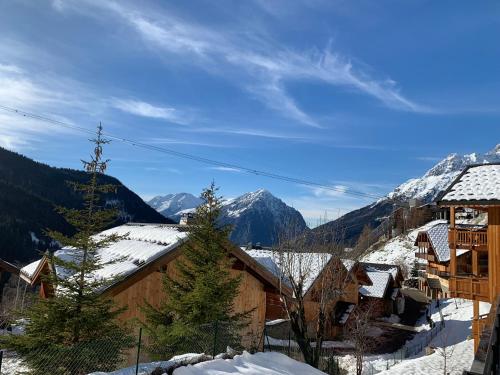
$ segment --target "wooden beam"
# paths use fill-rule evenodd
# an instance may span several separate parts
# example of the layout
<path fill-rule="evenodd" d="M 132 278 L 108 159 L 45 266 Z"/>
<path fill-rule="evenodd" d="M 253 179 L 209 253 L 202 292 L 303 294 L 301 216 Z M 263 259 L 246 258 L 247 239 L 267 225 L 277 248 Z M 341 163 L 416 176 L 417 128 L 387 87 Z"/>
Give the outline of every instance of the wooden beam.
<path fill-rule="evenodd" d="M 450 228 L 454 229 L 455 227 L 455 208 L 456 207 L 452 206 L 450 208 Z"/>
<path fill-rule="evenodd" d="M 478 251 L 472 250 L 472 271 L 473 275 L 477 276 L 479 275 L 479 271 L 478 260 L 479 255 Z"/>

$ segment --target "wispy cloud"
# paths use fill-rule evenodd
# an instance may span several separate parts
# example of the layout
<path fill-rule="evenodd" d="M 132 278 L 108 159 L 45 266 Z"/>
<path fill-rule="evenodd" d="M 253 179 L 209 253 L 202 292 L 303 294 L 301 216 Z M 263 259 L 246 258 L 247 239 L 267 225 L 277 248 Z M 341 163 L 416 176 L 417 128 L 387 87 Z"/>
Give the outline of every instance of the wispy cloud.
<path fill-rule="evenodd" d="M 227 172 L 242 172 L 242 170 L 237 168 L 227 167 L 221 166 L 218 166 L 214 167 L 209 167 L 210 170 L 213 170 Z"/>
<path fill-rule="evenodd" d="M 390 79 L 375 79 L 360 66 L 355 66 L 350 59 L 333 50 L 331 46 L 327 46 L 324 50 L 296 51 L 285 48 L 271 39 L 254 33 L 219 32 L 214 29 L 190 22 L 166 13 L 152 13 L 115 2 L 98 2 L 94 0 L 87 0 L 87 3 L 116 14 L 136 32 L 146 44 L 156 50 L 188 58 L 189 63 L 197 64 L 201 67 L 229 76 L 236 71 L 238 75 L 236 81 L 270 108 L 289 118 L 305 125 L 317 127 L 321 125 L 300 107 L 285 88 L 285 82 L 298 80 L 317 81 L 329 85 L 354 89 L 359 92 L 375 98 L 388 107 L 399 110 L 417 112 L 430 112 L 430 109 L 405 97 L 400 91 L 396 83 Z"/>
<path fill-rule="evenodd" d="M 174 123 L 183 125 L 189 123 L 188 116 L 175 108 L 158 106 L 142 101 L 130 99 L 122 99 L 114 98 L 111 102 L 112 106 L 124 112 L 139 116 L 165 120 Z"/>

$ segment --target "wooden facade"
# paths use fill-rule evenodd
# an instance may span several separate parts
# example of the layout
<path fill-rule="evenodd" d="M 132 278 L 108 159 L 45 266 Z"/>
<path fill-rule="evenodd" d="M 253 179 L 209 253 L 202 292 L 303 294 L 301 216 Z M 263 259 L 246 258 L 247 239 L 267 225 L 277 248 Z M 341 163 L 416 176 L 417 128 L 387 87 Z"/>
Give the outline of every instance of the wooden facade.
<path fill-rule="evenodd" d="M 145 320 L 141 307 L 147 302 L 154 306 L 159 306 L 167 297 L 163 288 L 163 278 L 166 274 L 175 279 L 178 274 L 176 264 L 177 260 L 182 259 L 184 245 L 181 245 L 153 261 L 144 265 L 132 273 L 108 287 L 102 294 L 111 297 L 118 307 L 128 307 L 119 317 L 120 321 L 135 323 Z M 230 274 L 234 276 L 242 276 L 238 294 L 234 301 L 234 314 L 250 312 L 249 319 L 249 324 L 241 333 L 243 337 L 256 337 L 263 332 L 267 315 L 267 303 L 268 295 L 274 296 L 279 293 L 279 283 L 277 278 L 239 248 L 231 244 L 229 255 L 232 259 Z M 52 296 L 52 287 L 43 281 L 42 275 L 50 272 L 51 268 L 48 261 L 48 257 L 43 257 L 32 279 L 28 280 L 32 285 L 40 284 L 40 294 L 44 299 Z M 287 288 L 284 293 L 289 293 Z"/>
<path fill-rule="evenodd" d="M 473 314 L 472 329 L 474 340 L 474 350 L 478 350 L 481 333 L 488 325 L 488 318 L 479 315 L 479 302 L 483 301 L 493 304 L 500 294 L 500 198 L 493 193 L 500 182 L 495 171 L 499 166 L 496 164 L 470 166 L 464 170 L 441 196 L 438 205 L 450 208 L 449 243 L 450 251 L 449 274 L 449 288 L 451 297 L 465 298 L 473 301 Z M 457 211 L 462 209 L 471 209 L 487 213 L 487 223 L 485 227 L 477 226 L 466 226 L 458 224 L 456 218 Z M 491 189 L 487 191 L 486 196 L 484 191 L 474 194 L 470 178 L 473 168 L 489 168 L 493 170 L 491 176 L 485 177 L 486 172 L 480 177 L 476 176 L 474 181 L 476 188 L 487 182 Z M 457 255 L 457 249 L 465 249 L 471 251 L 464 264 Z M 449 192 L 458 193 L 460 198 L 446 197 Z M 468 173 L 469 180 L 464 179 Z"/>

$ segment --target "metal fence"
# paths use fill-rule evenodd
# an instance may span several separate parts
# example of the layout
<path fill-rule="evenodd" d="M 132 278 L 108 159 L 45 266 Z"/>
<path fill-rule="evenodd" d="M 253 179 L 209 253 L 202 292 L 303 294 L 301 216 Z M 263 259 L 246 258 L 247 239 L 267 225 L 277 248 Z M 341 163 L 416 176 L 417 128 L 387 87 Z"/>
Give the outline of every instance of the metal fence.
<path fill-rule="evenodd" d="M 289 357 L 301 362 L 305 362 L 303 355 L 297 342 L 295 336 L 288 323 L 286 321 L 281 324 L 271 325 L 265 327 L 263 335 L 263 343 L 262 350 L 282 353 Z M 321 350 L 318 368 L 328 374 L 333 375 L 340 375 L 344 373 L 340 367 L 338 358 L 335 354 L 334 349 L 325 345 Z M 316 343 L 312 342 L 312 346 L 314 347 Z"/>
<path fill-rule="evenodd" d="M 5 375 L 31 374 L 36 375 L 83 375 L 95 373 L 107 373 L 124 368 L 128 368 L 127 374 L 137 374 L 152 366 L 143 364 L 153 362 L 155 367 L 167 366 L 172 364 L 171 357 L 187 353 L 203 353 L 212 358 L 221 353 L 226 353 L 228 347 L 239 350 L 257 351 L 262 347 L 263 337 L 251 335 L 241 336 L 235 332 L 233 326 L 222 322 L 214 322 L 193 327 L 179 341 L 162 335 L 157 337 L 150 335 L 142 328 L 136 330 L 132 338 L 128 337 L 116 338 L 112 340 L 106 339 L 97 339 L 73 345 L 49 346 L 15 353 L 11 351 L 0 351 L 0 374 Z"/>

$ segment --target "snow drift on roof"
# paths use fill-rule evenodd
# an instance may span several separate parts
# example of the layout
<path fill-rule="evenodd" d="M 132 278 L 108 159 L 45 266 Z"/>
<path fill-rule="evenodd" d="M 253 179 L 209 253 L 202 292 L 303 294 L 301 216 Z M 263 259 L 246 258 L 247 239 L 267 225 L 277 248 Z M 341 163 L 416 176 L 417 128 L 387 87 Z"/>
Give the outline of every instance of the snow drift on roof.
<path fill-rule="evenodd" d="M 430 228 L 426 231 L 432 246 L 435 252 L 439 262 L 445 262 L 450 260 L 450 250 L 448 242 L 448 227 L 447 223 L 438 223 Z"/>
<path fill-rule="evenodd" d="M 182 243 L 189 233 L 180 231 L 178 227 L 165 225 L 137 224 L 126 224 L 102 232 L 96 236 L 101 236 L 115 234 L 122 236 L 128 234 L 125 238 L 111 244 L 106 247 L 99 250 L 98 254 L 101 263 L 105 265 L 94 273 L 95 279 L 111 279 L 119 276 L 122 277 L 132 273 L 144 265 L 167 253 Z M 55 252 L 54 255 L 64 261 L 72 261 L 78 263 L 82 256 L 81 251 L 69 247 L 65 247 Z M 24 267 L 21 271 L 26 275 L 31 278 L 38 266 L 40 259 Z M 67 270 L 60 266 L 56 266 L 56 272 L 59 277 L 65 278 L 73 276 Z M 117 261 L 110 264 L 106 264 L 112 261 Z"/>
<path fill-rule="evenodd" d="M 298 280 L 301 274 L 304 278 L 304 293 L 308 293 L 307 292 L 331 258 L 331 254 L 325 253 L 309 253 L 275 252 L 271 250 L 259 250 L 254 249 L 250 250 L 245 250 L 247 254 L 269 270 L 273 274 L 279 278 L 283 278 L 284 277 L 280 267 L 289 267 L 286 265 L 289 265 L 291 273 L 294 275 L 294 279 Z"/>
<path fill-rule="evenodd" d="M 442 197 L 441 201 L 445 203 L 447 202 L 462 201 L 496 201 L 500 200 L 500 165 L 496 164 L 485 164 L 487 165 L 482 165 L 471 167 L 455 182 L 451 186 L 449 191 Z"/>
<path fill-rule="evenodd" d="M 384 297 L 391 277 L 391 273 L 386 272 L 366 271 L 373 284 L 374 285 L 368 286 L 361 286 L 359 290 L 361 294 L 367 297 L 382 298 Z"/>

